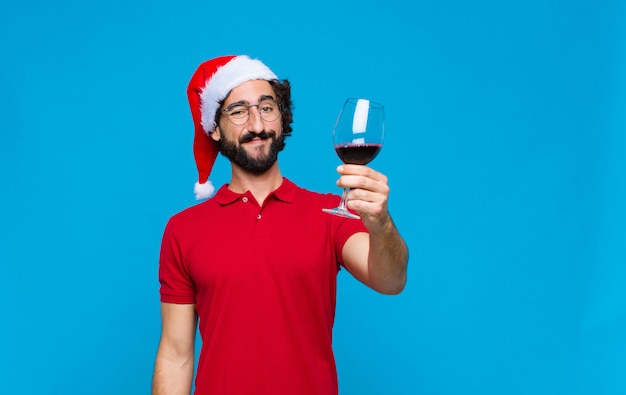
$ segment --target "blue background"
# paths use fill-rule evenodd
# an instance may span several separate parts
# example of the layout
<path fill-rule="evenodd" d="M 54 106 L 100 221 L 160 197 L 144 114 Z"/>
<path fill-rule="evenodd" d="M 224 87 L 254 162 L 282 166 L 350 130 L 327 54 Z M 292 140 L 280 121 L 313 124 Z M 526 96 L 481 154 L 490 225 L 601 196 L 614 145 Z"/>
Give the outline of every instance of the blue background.
<path fill-rule="evenodd" d="M 295 106 L 294 132 L 279 160 L 284 175 L 308 189 L 334 193 L 338 160 L 331 146 L 331 129 L 344 97 L 362 96 L 386 104 L 388 133 L 382 152 L 371 165 L 391 178 L 390 209 L 410 248 L 409 282 L 404 293 L 396 297 L 380 296 L 341 272 L 334 340 L 342 394 L 620 394 L 626 393 L 626 9 L 622 1 L 377 1 L 257 2 L 75 1 L 51 2 L 24 0 L 0 4 L 0 300 L 0 394 L 148 394 L 160 328 L 157 271 L 160 239 L 165 222 L 174 213 L 194 203 L 192 189 L 196 174 L 191 152 L 192 124 L 185 93 L 188 80 L 200 62 L 219 55 L 244 53 L 261 59 L 281 77 L 292 81 Z M 211 177 L 216 185 L 229 181 L 228 163 L 220 157 Z"/>

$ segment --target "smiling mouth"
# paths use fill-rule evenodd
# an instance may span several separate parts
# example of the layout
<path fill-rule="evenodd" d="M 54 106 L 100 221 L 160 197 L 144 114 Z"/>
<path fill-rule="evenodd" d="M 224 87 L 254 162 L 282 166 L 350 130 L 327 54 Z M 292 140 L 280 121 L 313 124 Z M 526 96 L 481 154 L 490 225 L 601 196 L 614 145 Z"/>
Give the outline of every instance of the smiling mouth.
<path fill-rule="evenodd" d="M 267 139 L 256 138 L 254 139 L 253 139 L 243 143 L 241 143 L 245 145 L 260 146 L 264 144 L 264 143 Z"/>

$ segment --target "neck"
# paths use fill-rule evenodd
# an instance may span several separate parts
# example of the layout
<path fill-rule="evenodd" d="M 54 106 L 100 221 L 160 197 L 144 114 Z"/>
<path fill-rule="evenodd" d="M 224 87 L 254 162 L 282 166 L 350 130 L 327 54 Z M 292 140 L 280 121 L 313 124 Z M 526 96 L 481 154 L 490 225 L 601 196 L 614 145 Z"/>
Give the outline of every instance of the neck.
<path fill-rule="evenodd" d="M 244 193 L 249 190 L 260 206 L 262 205 L 268 195 L 279 187 L 283 180 L 277 161 L 272 167 L 262 174 L 257 174 L 251 173 L 241 168 L 235 164 L 232 164 L 232 172 L 231 181 L 228 188 L 234 192 L 239 193 Z"/>

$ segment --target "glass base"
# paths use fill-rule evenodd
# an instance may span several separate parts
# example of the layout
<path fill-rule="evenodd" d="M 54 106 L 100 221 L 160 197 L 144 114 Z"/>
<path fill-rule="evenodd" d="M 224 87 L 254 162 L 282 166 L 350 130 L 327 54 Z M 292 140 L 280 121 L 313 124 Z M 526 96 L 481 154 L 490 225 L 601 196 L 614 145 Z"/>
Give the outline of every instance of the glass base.
<path fill-rule="evenodd" d="M 341 208 L 336 208 L 328 209 L 324 208 L 326 209 L 322 209 L 322 211 L 330 214 L 347 218 L 356 219 L 360 219 L 360 216 L 354 214 L 346 210 Z"/>

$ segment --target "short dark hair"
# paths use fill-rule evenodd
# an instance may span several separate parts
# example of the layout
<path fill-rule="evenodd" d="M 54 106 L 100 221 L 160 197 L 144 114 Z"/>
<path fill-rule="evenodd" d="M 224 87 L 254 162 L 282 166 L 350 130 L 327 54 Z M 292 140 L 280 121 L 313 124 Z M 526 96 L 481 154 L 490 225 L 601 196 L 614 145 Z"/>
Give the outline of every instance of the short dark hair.
<path fill-rule="evenodd" d="M 291 124 L 293 121 L 292 109 L 293 105 L 291 98 L 291 87 L 288 79 L 281 80 L 283 81 L 273 80 L 269 81 L 277 96 L 277 100 L 281 106 L 283 133 L 284 137 L 289 137 L 292 132 L 292 128 Z"/>

